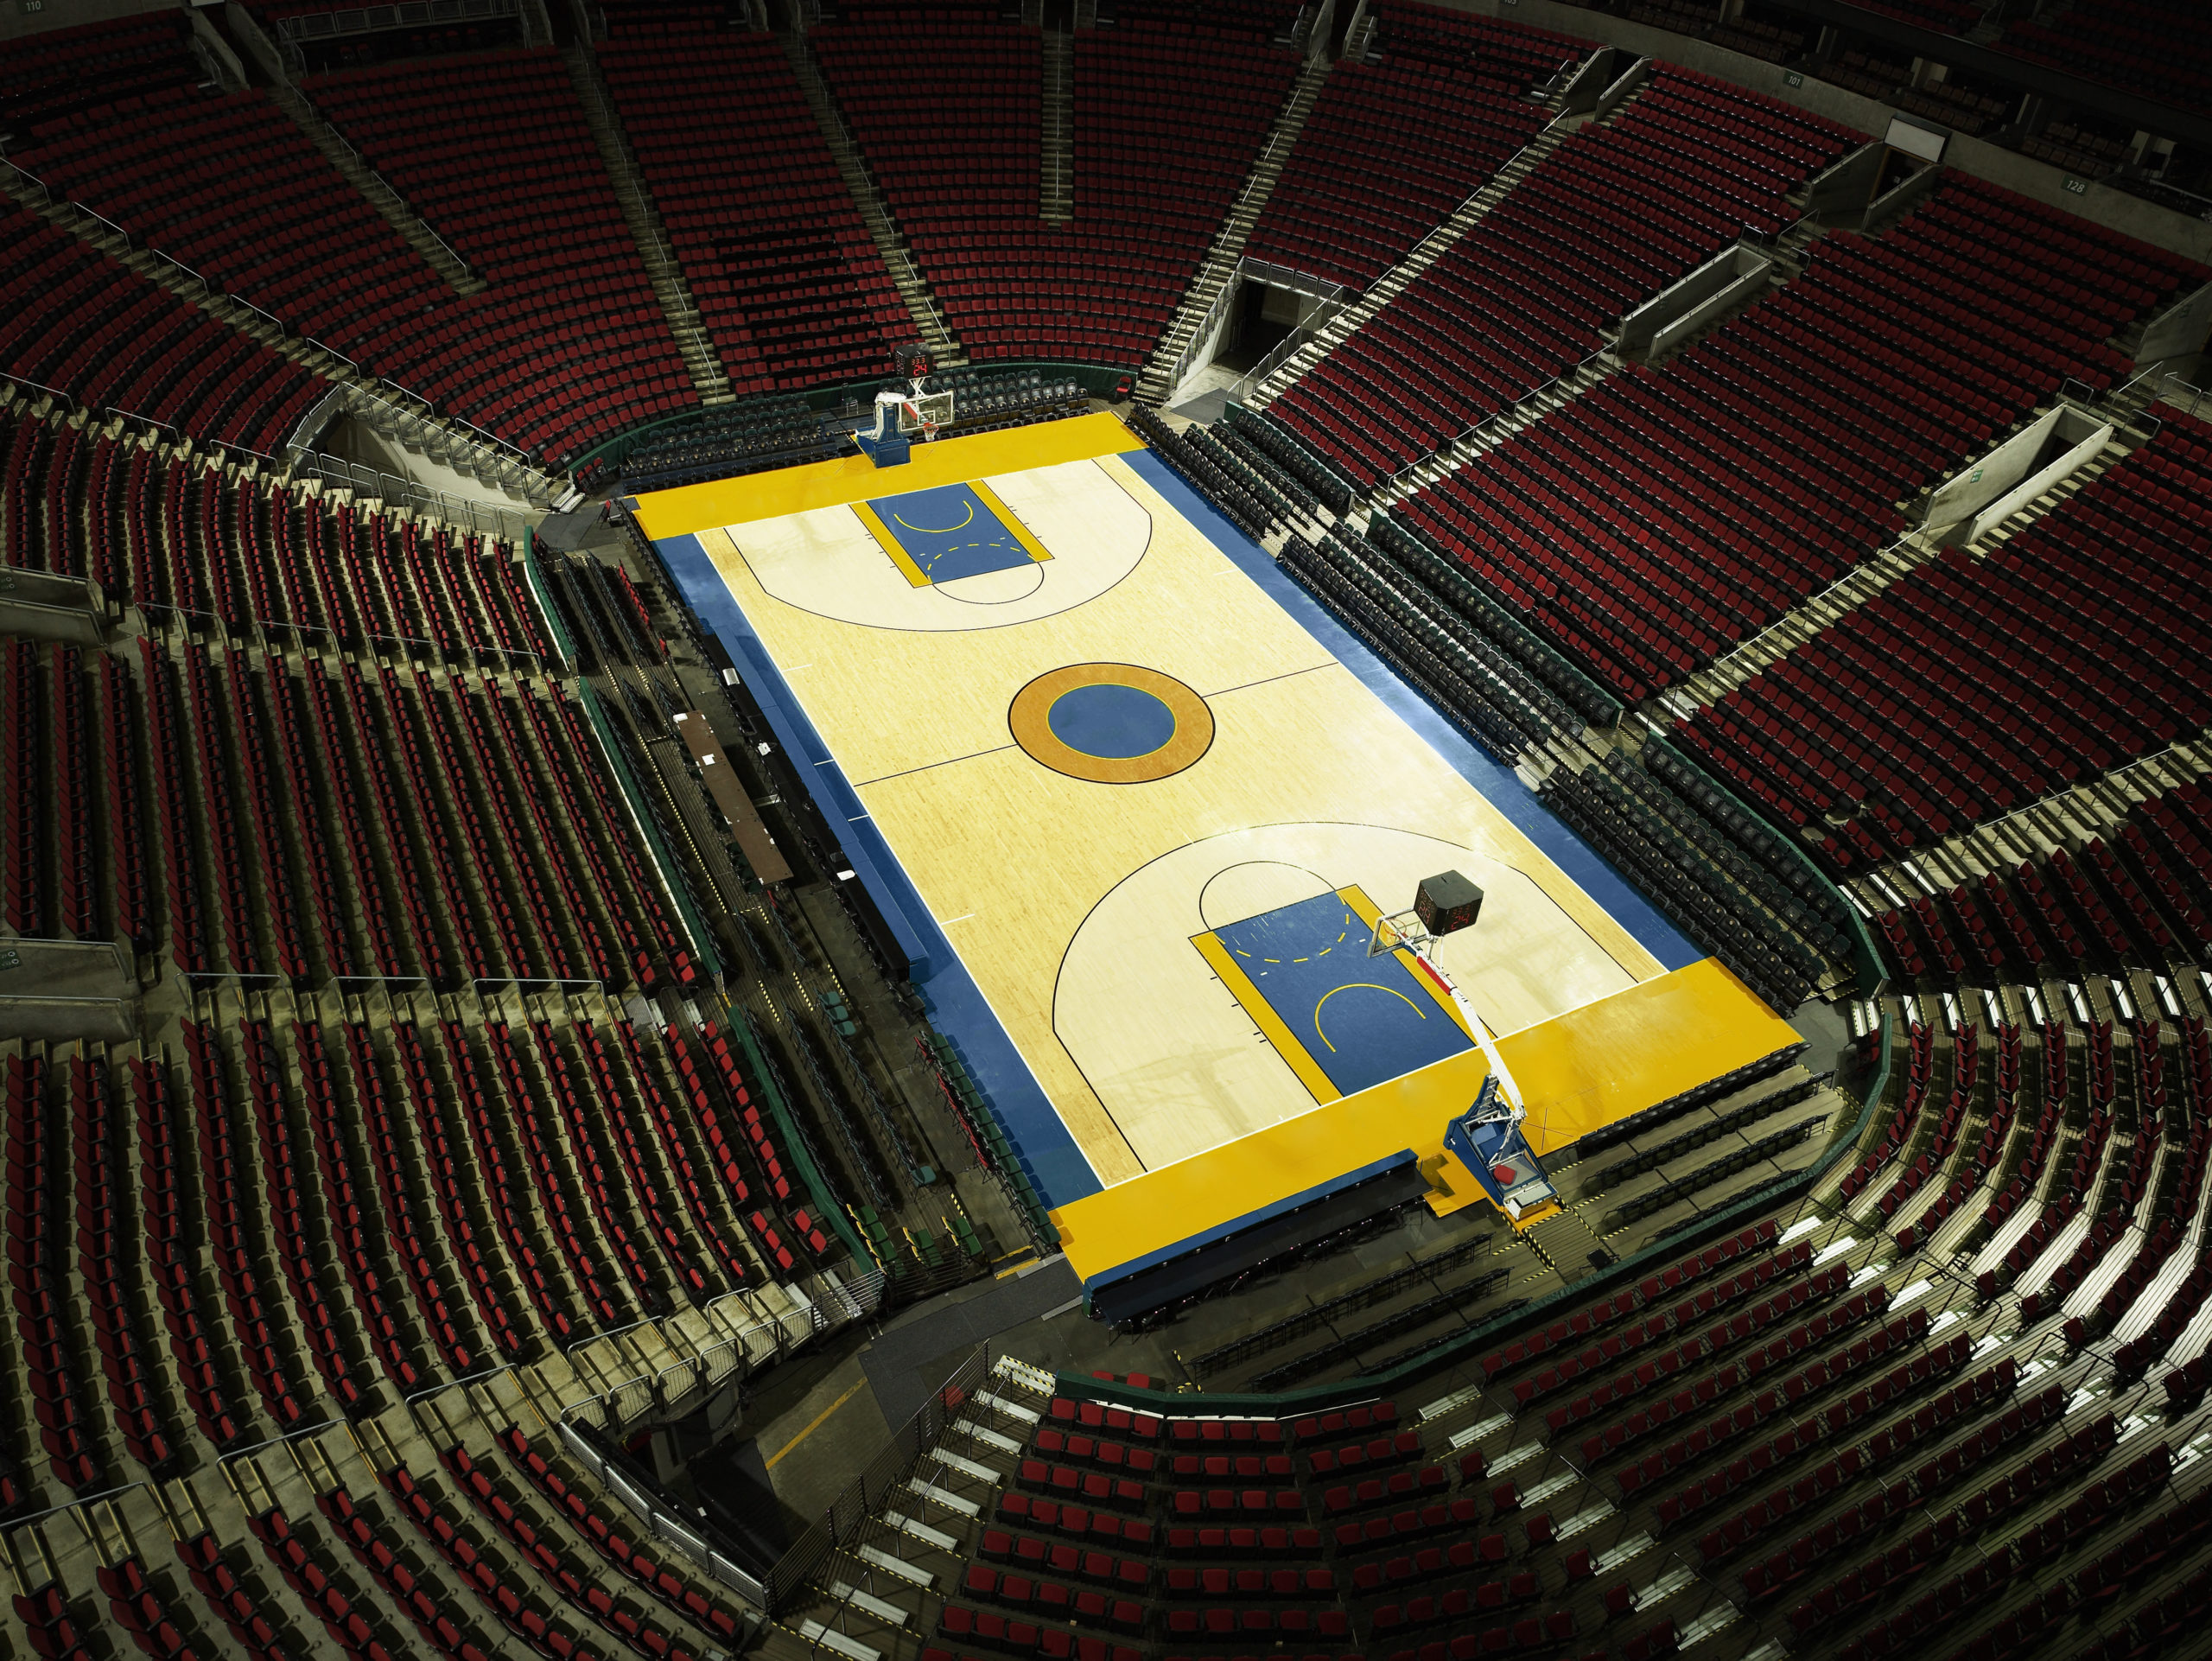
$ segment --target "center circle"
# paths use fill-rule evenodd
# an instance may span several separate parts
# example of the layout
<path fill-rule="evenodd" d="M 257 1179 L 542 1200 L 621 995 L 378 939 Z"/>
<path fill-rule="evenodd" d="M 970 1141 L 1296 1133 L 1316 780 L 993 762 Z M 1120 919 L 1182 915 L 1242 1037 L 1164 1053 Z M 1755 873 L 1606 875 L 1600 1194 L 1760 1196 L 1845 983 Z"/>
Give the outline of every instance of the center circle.
<path fill-rule="evenodd" d="M 1141 785 L 1166 780 L 1192 767 L 1208 752 L 1216 733 L 1214 716 L 1203 697 L 1183 682 L 1156 670 L 1129 664 L 1090 663 L 1066 665 L 1039 675 L 1016 694 L 1007 710 L 1009 732 L 1018 748 L 1045 767 L 1067 777 L 1102 785 Z"/>
<path fill-rule="evenodd" d="M 1053 735 L 1071 749 L 1085 755 L 1105 760 L 1129 760 L 1154 754 L 1172 741 L 1177 727 L 1175 714 L 1165 702 L 1150 692 L 1131 685 L 1103 683 L 1073 687 L 1059 695 L 1048 708 L 1047 724 Z"/>

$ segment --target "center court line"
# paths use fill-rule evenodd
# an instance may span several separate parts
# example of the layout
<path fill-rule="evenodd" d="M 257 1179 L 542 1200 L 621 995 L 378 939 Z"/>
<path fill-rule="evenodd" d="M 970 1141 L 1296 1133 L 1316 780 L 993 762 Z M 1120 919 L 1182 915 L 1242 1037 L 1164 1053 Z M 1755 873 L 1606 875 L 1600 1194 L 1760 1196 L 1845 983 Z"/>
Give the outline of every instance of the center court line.
<path fill-rule="evenodd" d="M 860 781 L 849 781 L 855 791 L 880 783 L 966 760 L 1018 748 L 1016 745 L 1009 743 L 982 751 L 949 758 Z"/>
<path fill-rule="evenodd" d="M 794 1449 L 824 1422 L 848 1401 L 868 1384 L 865 1376 L 843 1391 L 832 1403 L 799 1431 L 778 1451 L 765 1461 L 764 1468 L 771 1469 Z"/>
<path fill-rule="evenodd" d="M 950 924 L 972 919 L 978 914 L 973 911 L 957 917 L 944 920 L 935 920 L 940 927 L 947 926 Z"/>
<path fill-rule="evenodd" d="M 1285 671 L 1281 673 L 1220 689 L 1203 695 L 1211 697 L 1223 697 L 1236 692 L 1331 669 L 1345 667 L 1338 660 L 1332 658 L 1328 661 Z"/>

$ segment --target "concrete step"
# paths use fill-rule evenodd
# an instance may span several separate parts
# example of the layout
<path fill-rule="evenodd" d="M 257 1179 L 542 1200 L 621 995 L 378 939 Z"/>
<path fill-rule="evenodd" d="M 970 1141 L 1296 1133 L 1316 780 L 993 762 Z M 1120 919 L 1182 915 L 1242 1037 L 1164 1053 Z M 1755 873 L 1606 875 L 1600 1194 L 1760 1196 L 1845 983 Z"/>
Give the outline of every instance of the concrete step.
<path fill-rule="evenodd" d="M 478 293 L 488 286 L 425 220 L 422 220 L 320 112 L 307 97 L 290 86 L 279 81 L 270 87 L 271 99 L 289 115 L 308 139 L 447 281 L 461 295 Z"/>
<path fill-rule="evenodd" d="M 594 56 L 582 45 L 571 44 L 562 54 L 615 191 L 615 196 L 694 386 L 706 404 L 733 403 L 735 395 L 649 193 L 642 184 L 633 155 Z"/>
<path fill-rule="evenodd" d="M 1184 360 L 1190 347 L 1213 320 L 1213 311 L 1233 280 L 1251 230 L 1255 226 L 1292 152 L 1331 67 L 1325 58 L 1309 60 L 1301 67 L 1240 194 L 1137 380 L 1136 396 L 1155 405 L 1166 400 L 1192 366 Z"/>
<path fill-rule="evenodd" d="M 894 220 L 869 174 L 803 35 L 790 31 L 778 37 L 804 96 L 852 198 L 919 334 L 939 367 L 956 367 L 967 362 L 966 355 L 943 318 Z"/>

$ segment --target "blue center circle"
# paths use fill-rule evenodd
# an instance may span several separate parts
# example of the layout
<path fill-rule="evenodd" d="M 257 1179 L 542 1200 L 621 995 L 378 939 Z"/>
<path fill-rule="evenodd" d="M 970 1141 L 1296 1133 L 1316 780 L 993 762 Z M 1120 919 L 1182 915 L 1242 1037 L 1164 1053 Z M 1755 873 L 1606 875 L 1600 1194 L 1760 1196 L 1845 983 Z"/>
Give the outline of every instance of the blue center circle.
<path fill-rule="evenodd" d="M 1054 700 L 1046 716 L 1052 735 L 1072 751 L 1097 759 L 1128 760 L 1151 754 L 1166 744 L 1176 733 L 1176 717 L 1167 703 L 1149 692 L 1119 684 L 1094 684 L 1072 688 Z"/>

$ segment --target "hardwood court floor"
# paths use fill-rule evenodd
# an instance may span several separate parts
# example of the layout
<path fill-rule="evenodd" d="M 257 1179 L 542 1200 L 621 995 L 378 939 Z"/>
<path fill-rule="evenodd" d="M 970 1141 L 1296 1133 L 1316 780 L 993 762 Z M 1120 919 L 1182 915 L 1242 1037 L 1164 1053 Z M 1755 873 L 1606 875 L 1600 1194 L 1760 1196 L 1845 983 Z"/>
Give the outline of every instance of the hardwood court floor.
<path fill-rule="evenodd" d="M 1440 957 L 1497 1034 L 1522 1034 L 1668 977 L 1665 965 L 1127 462 L 1136 442 L 1110 415 L 918 448 L 913 466 L 880 472 L 844 461 L 648 497 L 639 516 L 652 537 L 691 533 L 1102 1184 L 1109 1187 L 1215 1152 L 1340 1099 L 1322 1067 L 1301 1066 L 1285 1031 L 1305 1022 L 1305 1006 L 1279 1020 L 1217 974 L 1205 942 L 1218 930 L 1354 886 L 1387 909 L 1408 904 L 1420 877 L 1459 868 L 1485 890 L 1480 924 L 1445 941 Z M 1167 776 L 1128 784 L 1072 776 L 1032 717 L 1027 749 L 1008 719 L 1026 686 L 1052 676 L 1186 690 Z M 1045 552 L 945 583 L 920 582 L 855 505 L 928 489 L 957 515 L 982 513 L 976 538 L 1012 545 L 988 521 L 1001 511 L 1019 519 L 1019 540 Z M 1342 1172 L 1325 1147 L 1203 1207 L 1236 1216 Z M 1343 982 L 1365 989 L 1295 1035 L 1323 1059 L 1375 979 L 1347 967 Z M 1430 1070 L 1443 1082 L 1431 1142 L 1471 1091 L 1466 1058 Z M 1742 1015 L 1774 1018 L 1738 987 Z M 985 488 L 957 496 L 938 487 L 978 480 Z M 1552 1144 L 1580 1133 L 1567 1116 Z M 1202 749 L 1188 735 L 1211 718 Z"/>

